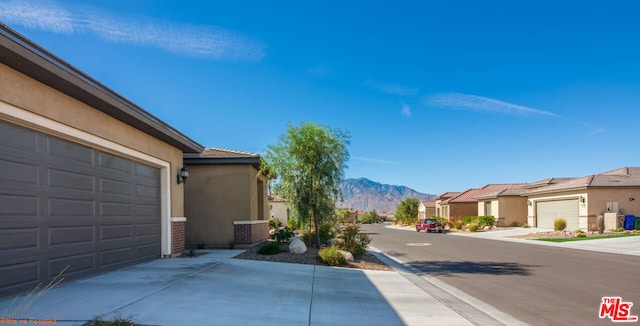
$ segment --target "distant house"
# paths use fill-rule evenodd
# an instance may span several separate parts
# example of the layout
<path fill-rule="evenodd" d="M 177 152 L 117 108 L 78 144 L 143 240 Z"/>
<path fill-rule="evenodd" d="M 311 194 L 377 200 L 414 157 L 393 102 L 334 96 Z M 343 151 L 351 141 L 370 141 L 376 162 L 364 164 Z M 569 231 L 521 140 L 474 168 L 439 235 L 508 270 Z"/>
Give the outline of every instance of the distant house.
<path fill-rule="evenodd" d="M 459 192 L 446 192 L 442 194 L 435 197 L 434 200 L 435 211 L 435 215 L 439 217 L 447 217 L 447 219 L 449 215 L 448 206 L 443 205 L 444 202 L 449 199 L 461 193 Z"/>
<path fill-rule="evenodd" d="M 436 216 L 436 210 L 435 201 L 420 201 L 420 203 L 418 209 L 418 218 L 421 219 Z"/>
<path fill-rule="evenodd" d="M 476 197 L 508 189 L 523 187 L 524 183 L 519 183 L 517 184 L 490 184 L 486 185 L 481 188 L 469 189 L 457 195 L 445 200 L 440 203 L 442 209 L 445 214 L 443 217 L 451 221 L 460 219 L 464 216 L 477 216 L 478 212 L 478 203 Z"/>
<path fill-rule="evenodd" d="M 287 201 L 283 198 L 278 195 L 273 194 L 268 196 L 270 212 L 270 217 L 276 220 L 283 226 L 287 226 L 287 223 L 290 218 L 291 213 L 291 209 Z"/>
<path fill-rule="evenodd" d="M 185 185 L 185 211 L 188 218 L 186 225 L 186 242 L 192 245 L 203 245 L 209 248 L 228 248 L 231 244 L 243 246 L 256 244 L 266 240 L 268 236 L 268 217 L 269 209 L 267 195 L 267 181 L 265 177 L 259 174 L 261 159 L 258 154 L 215 148 L 208 148 L 199 154 L 184 154 L 184 162 L 190 172 L 189 181 Z"/>
<path fill-rule="evenodd" d="M 567 221 L 567 230 L 579 229 L 590 230 L 597 230 L 597 218 L 601 216 L 605 218 L 606 228 L 610 229 L 621 226 L 626 215 L 640 215 L 640 167 L 625 167 L 598 174 L 565 180 L 530 189 L 521 195 L 527 197 L 528 217 L 529 225 L 544 228 L 553 228 L 554 219 L 563 218 Z"/>

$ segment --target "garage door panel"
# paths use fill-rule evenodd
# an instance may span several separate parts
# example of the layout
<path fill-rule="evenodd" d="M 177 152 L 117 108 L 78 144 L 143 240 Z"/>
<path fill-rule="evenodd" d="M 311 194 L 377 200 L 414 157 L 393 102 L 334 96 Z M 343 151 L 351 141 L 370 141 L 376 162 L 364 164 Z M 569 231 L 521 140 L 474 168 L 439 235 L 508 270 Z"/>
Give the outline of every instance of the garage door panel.
<path fill-rule="evenodd" d="M 100 167 L 111 171 L 109 172 L 124 175 L 130 175 L 132 170 L 135 163 L 129 160 L 106 153 L 100 152 L 99 157 Z"/>
<path fill-rule="evenodd" d="M 39 270 L 40 263 L 36 260 L 30 260 L 32 261 L 22 262 L 4 266 L 0 266 L 0 274 L 4 276 L 0 280 L 0 288 L 6 288 L 13 291 L 12 292 L 24 291 L 35 288 L 38 284 L 40 279 L 39 275 L 40 269 Z"/>
<path fill-rule="evenodd" d="M 117 198 L 122 198 L 122 196 L 126 198 L 130 198 L 133 193 L 133 188 L 130 182 L 110 179 L 104 178 L 100 178 L 100 191 L 102 195 L 116 195 L 121 197 L 114 197 Z"/>
<path fill-rule="evenodd" d="M 96 261 L 94 252 L 91 252 L 83 254 L 71 255 L 50 259 L 48 261 L 49 278 L 53 278 L 62 272 L 64 278 L 83 275 L 96 270 Z"/>
<path fill-rule="evenodd" d="M 37 184 L 38 176 L 38 169 L 37 165 L 30 164 L 25 162 L 21 162 L 16 160 L 12 161 L 4 159 L 0 159 L 0 182 L 8 182 L 13 183 L 30 185 L 34 186 Z"/>
<path fill-rule="evenodd" d="M 0 151 L 3 150 L 12 153 L 15 157 L 25 153 L 34 154 L 37 152 L 37 132 L 1 121 L 0 122 Z"/>
<path fill-rule="evenodd" d="M 31 194 L 27 195 L 4 194 L 0 194 L 0 221 L 5 224 L 5 217 L 22 216 L 34 216 L 38 214 L 39 198 Z"/>
<path fill-rule="evenodd" d="M 48 186 L 58 188 L 64 190 L 68 190 L 84 192 L 93 194 L 95 191 L 95 177 L 92 175 L 54 169 L 48 169 Z"/>
<path fill-rule="evenodd" d="M 70 265 L 64 276 L 66 280 L 101 272 L 160 257 L 161 247 L 160 169 L 51 136 L 19 127 L 0 121 L 0 135 L 12 135 L 7 137 L 0 137 L 0 276 L 0 297 L 33 289 L 39 282 L 45 285 L 65 266 Z"/>
<path fill-rule="evenodd" d="M 103 226 L 100 228 L 101 240 L 105 240 L 124 239 L 124 238 L 131 239 L 133 238 L 133 229 L 132 225 L 129 224 L 125 225 L 119 225 Z"/>
<path fill-rule="evenodd" d="M 53 137 L 46 137 L 47 149 L 47 161 L 51 164 L 57 163 L 64 166 L 75 167 L 94 167 L 94 150 L 85 146 Z"/>
<path fill-rule="evenodd" d="M 5 250 L 35 249 L 38 247 L 39 228 L 35 227 L 30 228 L 6 228 L 0 229 L 0 253 Z"/>
<path fill-rule="evenodd" d="M 95 242 L 95 228 L 92 224 L 88 226 L 80 226 L 58 227 L 49 227 L 48 231 L 49 233 L 49 240 L 48 242 L 49 246 L 56 246 L 74 244 L 91 244 Z"/>

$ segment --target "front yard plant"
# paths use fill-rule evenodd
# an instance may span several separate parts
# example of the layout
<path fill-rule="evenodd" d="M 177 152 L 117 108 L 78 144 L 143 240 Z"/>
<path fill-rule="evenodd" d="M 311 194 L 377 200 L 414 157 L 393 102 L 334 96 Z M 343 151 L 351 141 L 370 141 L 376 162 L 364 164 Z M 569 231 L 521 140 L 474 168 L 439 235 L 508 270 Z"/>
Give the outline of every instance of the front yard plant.
<path fill-rule="evenodd" d="M 366 252 L 366 250 L 371 240 L 368 235 L 359 231 L 359 226 L 354 224 L 350 224 L 345 227 L 343 231 L 342 237 L 343 241 L 339 245 L 340 249 L 348 251 L 353 254 L 355 259 L 362 257 Z"/>
<path fill-rule="evenodd" d="M 625 233 L 614 235 L 591 236 L 587 236 L 583 233 L 584 237 L 580 237 L 560 238 L 543 238 L 535 239 L 540 241 L 555 242 L 561 242 L 582 241 L 602 239 L 622 237 L 633 236 L 639 236 L 640 234 L 634 233 Z"/>
<path fill-rule="evenodd" d="M 279 242 L 267 242 L 266 244 L 262 245 L 258 251 L 258 254 L 265 255 L 273 255 L 278 254 L 281 250 L 281 248 Z"/>
<path fill-rule="evenodd" d="M 320 250 L 318 254 L 322 262 L 330 266 L 338 266 L 343 265 L 347 263 L 346 259 L 342 253 L 341 254 L 338 247 L 334 245 L 335 246 L 326 247 Z"/>
<path fill-rule="evenodd" d="M 559 218 L 554 220 L 554 231 L 562 231 L 566 229 L 567 223 L 565 219 L 563 218 Z"/>

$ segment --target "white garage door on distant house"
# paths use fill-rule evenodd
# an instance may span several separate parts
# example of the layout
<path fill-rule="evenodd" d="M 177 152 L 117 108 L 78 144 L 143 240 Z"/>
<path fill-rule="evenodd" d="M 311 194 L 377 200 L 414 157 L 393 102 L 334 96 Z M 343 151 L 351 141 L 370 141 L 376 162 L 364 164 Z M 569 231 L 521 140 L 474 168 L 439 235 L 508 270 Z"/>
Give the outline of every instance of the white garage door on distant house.
<path fill-rule="evenodd" d="M 0 120 L 0 297 L 32 289 L 39 285 L 44 286 L 63 269 L 68 266 L 63 276 L 67 280 L 91 275 L 161 257 L 161 244 L 160 169 L 93 148 Z"/>
<path fill-rule="evenodd" d="M 554 219 L 563 218 L 567 221 L 567 230 L 574 230 L 579 229 L 579 204 L 578 199 L 567 199 L 569 200 L 540 201 L 536 203 L 537 221 L 537 227 L 553 229 L 554 227 Z"/>

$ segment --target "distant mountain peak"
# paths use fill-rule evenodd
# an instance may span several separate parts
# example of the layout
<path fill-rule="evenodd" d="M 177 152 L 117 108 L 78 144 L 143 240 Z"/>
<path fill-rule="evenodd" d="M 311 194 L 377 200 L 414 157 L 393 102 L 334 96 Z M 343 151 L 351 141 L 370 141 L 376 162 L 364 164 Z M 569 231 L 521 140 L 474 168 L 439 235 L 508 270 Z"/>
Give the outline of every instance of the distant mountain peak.
<path fill-rule="evenodd" d="M 378 212 L 382 212 L 393 213 L 399 203 L 406 198 L 415 197 L 421 200 L 433 200 L 435 195 L 421 193 L 405 186 L 384 184 L 361 177 L 356 179 L 345 179 L 342 184 L 341 188 L 344 200 L 339 206 L 343 208 L 350 208 L 355 210 L 370 211 L 374 209 Z"/>

